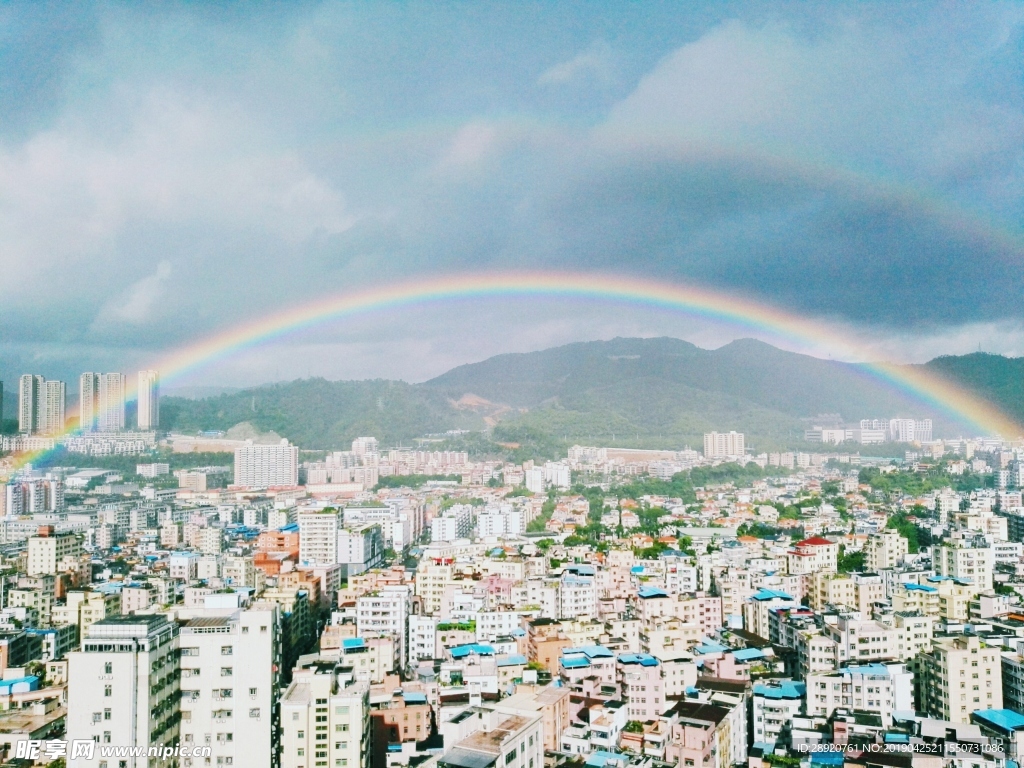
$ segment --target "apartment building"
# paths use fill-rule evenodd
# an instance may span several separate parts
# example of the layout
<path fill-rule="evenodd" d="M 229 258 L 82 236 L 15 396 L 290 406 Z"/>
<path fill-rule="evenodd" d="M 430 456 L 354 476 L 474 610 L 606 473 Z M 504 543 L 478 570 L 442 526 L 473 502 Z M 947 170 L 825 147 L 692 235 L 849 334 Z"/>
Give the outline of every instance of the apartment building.
<path fill-rule="evenodd" d="M 370 735 L 369 682 L 357 681 L 351 672 L 333 661 L 312 656 L 302 658 L 294 671 L 292 681 L 281 697 L 281 768 L 365 768 L 369 765 Z"/>
<path fill-rule="evenodd" d="M 881 717 L 884 727 L 891 727 L 893 710 L 912 711 L 914 707 L 913 674 L 902 664 L 870 664 L 845 667 L 834 672 L 810 674 L 806 680 L 807 692 L 806 715 L 818 715 L 827 718 L 837 709 L 841 708 L 874 713 Z"/>
<path fill-rule="evenodd" d="M 453 575 L 454 567 L 450 560 L 439 558 L 423 558 L 417 568 L 415 580 L 415 595 L 420 598 L 423 613 L 430 615 L 438 613 L 441 608 L 445 592 L 449 584 L 454 583 Z"/>
<path fill-rule="evenodd" d="M 201 610 L 181 627 L 179 638 L 181 661 L 181 744 L 191 746 L 211 746 L 213 764 L 260 768 L 275 768 L 280 764 L 274 740 L 279 724 L 279 671 L 281 663 L 280 623 L 276 604 L 263 604 L 251 609 Z"/>
<path fill-rule="evenodd" d="M 933 566 L 938 574 L 972 586 L 978 591 L 985 591 L 993 589 L 994 552 L 985 536 L 971 531 L 953 531 L 947 539 L 932 548 Z"/>
<path fill-rule="evenodd" d="M 753 741 L 757 743 L 776 743 L 782 731 L 803 708 L 806 687 L 805 683 L 783 680 L 754 685 L 752 703 Z"/>
<path fill-rule="evenodd" d="M 616 660 L 616 675 L 622 698 L 627 708 L 628 719 L 644 722 L 656 719 L 662 715 L 666 708 L 666 700 L 665 685 L 662 678 L 663 669 L 658 659 L 649 654 L 638 654 L 628 653 L 619 655 Z"/>
<path fill-rule="evenodd" d="M 55 533 L 53 526 L 41 526 L 37 535 L 29 538 L 27 542 L 27 556 L 26 573 L 31 576 L 44 574 L 55 575 L 60 565 L 65 558 L 77 558 L 81 553 L 81 541 L 78 535 L 73 533 Z"/>
<path fill-rule="evenodd" d="M 954 722 L 968 723 L 971 712 L 981 709 L 1001 709 L 1003 705 L 1001 656 L 998 648 L 987 647 L 976 635 L 933 639 L 931 651 L 919 653 L 914 666 L 918 708 L 929 716 Z"/>
<path fill-rule="evenodd" d="M 395 666 L 405 666 L 409 659 L 407 655 L 409 646 L 408 629 L 408 620 L 412 607 L 412 597 L 409 586 L 387 586 L 358 598 L 356 602 L 356 611 L 357 633 L 361 638 L 390 637 L 394 639 L 395 655 Z"/>
<path fill-rule="evenodd" d="M 179 691 L 178 626 L 162 615 L 105 618 L 88 627 L 80 650 L 69 653 L 67 741 L 92 740 L 98 744 L 128 747 L 177 744 L 179 740 Z M 124 768 L 175 768 L 180 764 L 178 758 L 165 759 L 147 756 L 125 758 Z M 76 766 L 102 766 L 98 750 L 92 760 L 79 760 Z"/>
<path fill-rule="evenodd" d="M 289 444 L 287 440 L 282 440 L 279 444 L 265 445 L 247 441 L 246 445 L 238 447 L 235 451 L 234 470 L 234 485 L 247 488 L 262 488 L 298 485 L 298 447 Z"/>
<path fill-rule="evenodd" d="M 866 572 L 876 573 L 882 570 L 893 569 L 901 565 L 908 552 L 908 542 L 899 532 L 893 529 L 886 529 L 881 532 L 869 536 L 864 548 Z"/>

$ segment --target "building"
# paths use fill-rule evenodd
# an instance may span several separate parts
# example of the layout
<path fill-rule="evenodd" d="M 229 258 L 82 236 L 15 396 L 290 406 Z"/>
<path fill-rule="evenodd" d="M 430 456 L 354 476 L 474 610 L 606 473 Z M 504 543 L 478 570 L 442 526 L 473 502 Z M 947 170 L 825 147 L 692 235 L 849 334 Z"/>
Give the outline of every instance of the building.
<path fill-rule="evenodd" d="M 159 374 L 155 370 L 138 371 L 137 416 L 138 430 L 145 431 L 157 429 L 159 425 Z"/>
<path fill-rule="evenodd" d="M 404 666 L 407 660 L 408 638 L 408 617 L 411 613 L 411 591 L 409 586 L 387 586 L 358 598 L 356 602 L 356 623 L 358 636 L 362 638 L 379 637 L 390 637 L 395 639 L 396 666 Z"/>
<path fill-rule="evenodd" d="M 472 506 L 467 504 L 457 504 L 450 507 L 432 519 L 431 524 L 431 543 L 438 543 L 453 542 L 458 539 L 467 537 L 471 534 L 474 524 L 474 510 Z"/>
<path fill-rule="evenodd" d="M 81 551 L 81 543 L 77 534 L 71 533 L 64 533 L 56 534 L 52 526 L 41 526 L 38 535 L 29 538 L 27 542 L 27 574 L 31 576 L 46 574 L 56 574 L 60 565 L 65 558 L 77 558 Z"/>
<path fill-rule="evenodd" d="M 662 679 L 662 668 L 657 658 L 648 654 L 625 653 L 618 656 L 616 663 L 617 681 L 620 687 L 622 699 L 628 709 L 627 716 L 629 720 L 637 720 L 644 722 L 654 720 L 661 716 L 666 708 L 665 685 Z"/>
<path fill-rule="evenodd" d="M 264 603 L 250 609 L 226 609 L 221 616 L 216 609 L 206 608 L 201 615 L 188 620 L 180 629 L 179 641 L 181 658 L 181 743 L 186 746 L 211 745 L 213 764 L 275 768 L 280 764 L 275 739 L 279 724 L 279 675 L 281 648 L 277 605 Z"/>
<path fill-rule="evenodd" d="M 80 429 L 84 432 L 118 432 L 125 429 L 125 420 L 126 376 L 120 373 L 108 373 L 104 374 L 87 372 L 80 375 L 79 386 Z"/>
<path fill-rule="evenodd" d="M 179 742 L 179 687 L 178 626 L 163 615 L 152 615 L 108 618 L 89 626 L 80 651 L 69 652 L 67 739 L 93 741 L 101 748 L 105 745 L 148 748 L 152 745 L 171 745 Z M 178 765 L 177 761 L 145 756 L 128 758 L 124 768 L 149 768 Z M 98 749 L 93 760 L 69 760 L 69 765 L 101 767 L 102 763 Z"/>
<path fill-rule="evenodd" d="M 889 420 L 888 431 L 889 441 L 900 443 L 923 443 L 932 441 L 932 423 L 930 419 L 919 420 L 894 418 Z"/>
<path fill-rule="evenodd" d="M 281 768 L 366 768 L 369 764 L 370 741 L 369 686 L 368 681 L 356 681 L 352 672 L 333 661 L 314 657 L 302 658 L 293 673 L 293 679 L 281 697 Z"/>
<path fill-rule="evenodd" d="M 838 544 L 822 537 L 813 537 L 801 541 L 794 545 L 794 549 L 787 552 L 787 559 L 789 575 L 809 575 L 819 571 L 836 572 L 838 564 Z"/>
<path fill-rule="evenodd" d="M 263 488 L 279 486 L 298 486 L 298 448 L 289 444 L 287 440 L 282 440 L 279 444 L 273 445 L 254 444 L 251 440 L 235 450 L 234 473 L 234 485 L 249 488 Z"/>
<path fill-rule="evenodd" d="M 34 434 L 40 432 L 45 421 L 45 403 L 44 399 L 45 379 L 41 376 L 29 374 L 23 374 L 19 380 L 19 409 L 18 413 L 19 431 L 24 434 Z"/>
<path fill-rule="evenodd" d="M 782 731 L 803 708 L 806 687 L 804 683 L 787 680 L 773 681 L 754 685 L 752 710 L 753 716 L 753 742 L 758 743 L 776 743 Z"/>
<path fill-rule="evenodd" d="M 48 380 L 44 382 L 43 395 L 43 405 L 40 416 L 41 420 L 39 431 L 45 434 L 56 435 L 64 432 L 66 419 L 65 409 L 66 399 L 66 386 L 64 381 Z"/>
<path fill-rule="evenodd" d="M 477 715 L 472 721 L 472 731 L 459 740 L 438 759 L 438 768 L 544 768 L 544 745 L 543 722 L 541 714 L 509 714 L 490 707 L 475 707 L 472 711 Z"/>
<path fill-rule="evenodd" d="M 745 443 L 744 434 L 733 431 L 726 433 L 711 432 L 704 435 L 704 457 L 710 459 L 743 457 L 745 453 Z"/>
<path fill-rule="evenodd" d="M 836 709 L 850 709 L 878 714 L 885 728 L 892 726 L 892 711 L 914 711 L 913 674 L 902 664 L 876 664 L 846 667 L 834 672 L 809 675 L 806 680 L 807 692 L 806 714 L 829 718 Z"/>
<path fill-rule="evenodd" d="M 993 589 L 994 551 L 985 536 L 973 531 L 953 531 L 949 538 L 932 548 L 933 567 L 940 576 L 949 577 L 957 581 L 969 583 L 976 591 L 987 591 Z"/>
<path fill-rule="evenodd" d="M 968 722 L 970 713 L 982 709 L 1001 709 L 1003 705 L 1001 656 L 998 648 L 987 647 L 976 635 L 933 639 L 932 649 L 918 654 L 915 665 L 915 679 L 919 709 L 930 717 L 962 723 Z"/>
<path fill-rule="evenodd" d="M 895 568 L 901 565 L 908 552 L 908 542 L 899 532 L 893 529 L 886 529 L 870 536 L 864 548 L 865 558 L 865 567 L 867 572 L 874 573 Z"/>

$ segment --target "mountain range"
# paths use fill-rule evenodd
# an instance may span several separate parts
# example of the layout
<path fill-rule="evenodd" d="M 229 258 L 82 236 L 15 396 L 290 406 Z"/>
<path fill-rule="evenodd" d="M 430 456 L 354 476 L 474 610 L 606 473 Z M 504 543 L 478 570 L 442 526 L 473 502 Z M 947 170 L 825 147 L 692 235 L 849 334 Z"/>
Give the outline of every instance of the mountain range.
<path fill-rule="evenodd" d="M 673 338 L 618 338 L 608 341 L 582 342 L 531 353 L 499 355 L 477 363 L 460 366 L 418 385 L 392 380 L 338 381 L 307 379 L 246 389 L 203 398 L 164 397 L 161 404 L 162 427 L 187 432 L 203 429 L 226 429 L 246 421 L 261 431 L 275 431 L 307 449 L 340 449 L 358 435 L 375 435 L 386 445 L 410 444 L 425 435 L 452 445 L 509 451 L 525 444 L 555 454 L 573 442 L 663 447 L 701 444 L 704 431 L 737 429 L 748 434 L 748 442 L 758 449 L 800 446 L 804 429 L 816 422 L 900 416 L 933 419 L 937 437 L 970 434 L 972 430 L 871 376 L 862 366 L 789 352 L 746 338 L 710 351 Z M 977 353 L 936 358 L 924 366 L 978 392 L 1024 423 L 1024 359 Z M 444 434 L 452 430 L 471 432 L 461 438 Z"/>

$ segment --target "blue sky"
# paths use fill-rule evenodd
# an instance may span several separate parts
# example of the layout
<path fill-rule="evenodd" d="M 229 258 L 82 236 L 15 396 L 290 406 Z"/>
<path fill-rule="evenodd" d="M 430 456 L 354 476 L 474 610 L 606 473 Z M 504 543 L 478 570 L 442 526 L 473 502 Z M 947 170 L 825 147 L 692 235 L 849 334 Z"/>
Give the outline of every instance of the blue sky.
<path fill-rule="evenodd" d="M 317 296 L 429 273 L 536 268 L 625 273 L 731 291 L 827 322 L 863 341 L 876 356 L 908 361 L 974 349 L 1024 355 L 1022 199 L 1024 176 L 1024 5 L 976 3 L 551 3 L 3 4 L 0 9 L 0 371 L 5 380 L 26 370 L 69 377 L 84 368 L 132 369 L 205 334 Z M 417 380 L 489 354 L 618 335 L 674 335 L 712 347 L 749 332 L 672 314 L 545 301 L 454 304 L 445 311 L 412 310 L 329 326 L 197 372 L 190 383 L 244 384 L 315 374 L 336 378 L 391 376 Z"/>

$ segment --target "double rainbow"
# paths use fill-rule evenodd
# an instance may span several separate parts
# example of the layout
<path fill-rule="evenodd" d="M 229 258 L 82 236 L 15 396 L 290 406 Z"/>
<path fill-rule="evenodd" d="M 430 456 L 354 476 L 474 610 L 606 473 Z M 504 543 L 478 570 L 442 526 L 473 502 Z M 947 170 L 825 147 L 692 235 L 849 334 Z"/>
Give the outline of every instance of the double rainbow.
<path fill-rule="evenodd" d="M 799 347 L 831 347 L 853 358 L 864 357 L 857 344 L 824 324 L 734 295 L 701 287 L 671 284 L 617 275 L 600 275 L 554 272 L 521 272 L 450 275 L 424 280 L 411 280 L 322 298 L 226 330 L 175 351 L 150 367 L 159 371 L 165 383 L 214 362 L 314 326 L 372 312 L 453 301 L 503 297 L 530 297 L 607 301 L 667 310 L 727 323 L 769 335 Z M 868 375 L 961 422 L 975 426 L 979 431 L 1014 438 L 1023 433 L 1021 427 L 991 404 L 920 366 L 899 366 L 888 363 L 865 363 L 861 367 Z M 42 459 L 46 451 L 21 457 L 21 464 Z"/>

